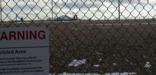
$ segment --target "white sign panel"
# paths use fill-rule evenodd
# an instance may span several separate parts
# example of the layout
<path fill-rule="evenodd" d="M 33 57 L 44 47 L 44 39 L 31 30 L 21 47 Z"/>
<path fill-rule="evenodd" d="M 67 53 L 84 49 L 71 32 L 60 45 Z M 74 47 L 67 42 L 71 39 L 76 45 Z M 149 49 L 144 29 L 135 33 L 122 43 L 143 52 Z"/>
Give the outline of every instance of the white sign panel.
<path fill-rule="evenodd" d="M 49 41 L 48 32 L 46 28 L 47 27 L 33 27 L 29 26 L 31 27 L 24 27 L 10 28 L 12 27 L 6 28 L 0 28 L 0 75 L 48 75 L 49 73 Z"/>

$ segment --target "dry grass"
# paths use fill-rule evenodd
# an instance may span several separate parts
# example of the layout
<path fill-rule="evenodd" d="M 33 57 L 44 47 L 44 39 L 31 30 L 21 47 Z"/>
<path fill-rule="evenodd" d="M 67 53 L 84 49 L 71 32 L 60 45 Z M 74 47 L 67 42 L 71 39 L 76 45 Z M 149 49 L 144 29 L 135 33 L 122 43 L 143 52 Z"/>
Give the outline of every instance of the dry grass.
<path fill-rule="evenodd" d="M 156 24 L 150 21 L 130 21 L 126 20 L 128 21 L 98 21 L 91 21 L 71 22 L 53 22 L 51 26 L 49 26 L 49 27 L 52 32 L 52 42 L 53 46 L 51 58 L 52 70 L 55 72 L 85 72 L 97 72 L 101 73 L 113 71 L 127 71 L 144 72 L 144 66 L 147 61 L 150 61 L 153 66 L 154 64 L 152 71 L 156 70 L 155 68 L 156 52 L 156 34 L 155 36 L 156 28 Z M 74 59 L 83 59 L 83 58 L 87 59 L 87 64 L 76 68 L 70 67 L 68 67 L 68 63 L 72 61 Z M 98 68 L 93 67 L 94 64 L 99 64 L 102 66 Z M 117 63 L 117 66 L 113 66 L 112 63 Z M 104 60 L 100 61 L 97 60 L 101 58 Z"/>
<path fill-rule="evenodd" d="M 156 64 L 155 66 L 156 60 L 156 25 L 155 20 L 123 20 L 119 21 L 115 20 L 111 21 L 110 20 L 104 21 L 99 21 L 101 20 L 97 21 L 82 21 L 60 22 L 54 22 L 56 21 L 49 22 L 45 22 L 43 21 L 38 23 L 32 22 L 28 24 L 29 23 L 23 23 L 26 25 L 31 25 L 35 23 L 37 25 L 48 25 L 50 32 L 51 36 L 50 34 L 51 41 L 50 39 L 51 51 L 50 61 L 51 65 L 51 71 L 54 72 L 58 73 L 65 72 L 96 72 L 101 73 L 117 71 L 130 71 L 140 73 L 144 73 L 144 65 L 146 61 L 150 61 L 152 65 L 152 69 L 151 67 L 152 72 L 156 72 Z M 74 59 L 83 59 L 83 58 L 87 59 L 87 63 L 84 65 L 80 66 L 76 68 L 72 67 L 68 67 L 68 63 L 69 63 Z M 93 67 L 94 64 L 99 64 L 102 65 L 98 68 Z M 118 63 L 117 64 L 116 66 L 111 65 L 114 63 Z M 102 61 L 98 61 L 101 57 Z"/>

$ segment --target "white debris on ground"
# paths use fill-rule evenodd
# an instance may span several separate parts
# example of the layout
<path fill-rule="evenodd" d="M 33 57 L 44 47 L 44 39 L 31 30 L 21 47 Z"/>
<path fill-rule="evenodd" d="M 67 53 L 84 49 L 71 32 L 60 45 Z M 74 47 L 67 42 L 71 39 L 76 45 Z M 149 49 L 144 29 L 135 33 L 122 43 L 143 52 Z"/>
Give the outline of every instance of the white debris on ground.
<path fill-rule="evenodd" d="M 117 66 L 117 63 L 114 62 L 112 65 L 115 66 Z"/>
<path fill-rule="evenodd" d="M 95 64 L 95 65 L 92 66 L 95 67 L 97 68 L 101 66 L 99 64 Z"/>
<path fill-rule="evenodd" d="M 70 67 L 76 67 L 80 66 L 84 64 L 86 64 L 87 60 L 85 59 L 79 60 L 75 59 L 71 61 L 68 65 Z M 101 75 L 137 75 L 137 73 L 133 72 L 121 72 L 123 73 L 117 72 L 114 72 L 110 73 L 106 73 Z M 59 75 L 100 75 L 102 74 L 94 73 L 70 73 L 64 72 L 61 74 L 56 74 Z M 150 62 L 146 62 L 145 66 L 143 66 L 147 68 L 151 67 Z M 95 64 L 92 66 L 97 68 L 101 66 L 98 64 Z M 115 66 L 118 64 L 116 63 L 111 64 L 114 66 Z M 101 57 L 99 60 L 100 61 L 102 61 Z M 48 74 L 51 75 L 57 75 L 55 74 Z"/>
<path fill-rule="evenodd" d="M 103 75 L 138 75 L 134 72 L 125 72 L 121 73 L 118 72 L 114 73 L 107 73 Z"/>
<path fill-rule="evenodd" d="M 61 74 L 56 74 L 59 75 L 100 75 L 102 74 L 94 73 L 69 73 L 65 72 Z M 101 75 L 138 75 L 134 72 L 124 72 L 122 73 L 116 72 L 112 73 L 108 73 L 104 74 Z M 54 74 L 48 74 L 51 75 L 56 75 Z"/>
<path fill-rule="evenodd" d="M 147 61 L 145 65 L 144 66 L 145 69 L 150 69 L 152 65 L 151 66 L 150 62 Z"/>
<path fill-rule="evenodd" d="M 147 61 L 145 65 L 144 66 L 146 72 L 151 73 L 151 70 L 150 69 L 152 65 L 151 66 L 150 62 Z"/>
<path fill-rule="evenodd" d="M 102 58 L 98 59 L 99 62 L 103 61 L 102 60 Z"/>
<path fill-rule="evenodd" d="M 87 59 L 86 61 L 86 59 L 79 60 L 75 59 L 67 65 L 70 67 L 77 67 L 81 65 L 86 64 Z"/>

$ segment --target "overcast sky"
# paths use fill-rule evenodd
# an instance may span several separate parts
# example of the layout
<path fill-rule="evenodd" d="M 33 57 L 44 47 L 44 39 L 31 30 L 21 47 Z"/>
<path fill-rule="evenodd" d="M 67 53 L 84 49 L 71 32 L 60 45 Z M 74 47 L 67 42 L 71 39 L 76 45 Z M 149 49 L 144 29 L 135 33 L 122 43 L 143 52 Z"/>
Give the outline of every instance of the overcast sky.
<path fill-rule="evenodd" d="M 118 17 L 118 0 L 2 0 L 3 16 L 3 20 L 15 20 L 16 18 L 16 13 L 20 19 L 22 17 L 27 20 L 33 19 L 37 20 L 38 19 L 42 19 L 55 18 L 63 15 L 67 15 L 72 17 L 73 15 L 77 14 L 80 19 L 90 19 L 88 18 L 97 19 L 117 19 Z M 147 18 L 151 18 L 156 16 L 156 1 L 154 0 L 120 0 L 120 6 L 121 18 L 124 19 L 142 18 L 146 17 Z"/>

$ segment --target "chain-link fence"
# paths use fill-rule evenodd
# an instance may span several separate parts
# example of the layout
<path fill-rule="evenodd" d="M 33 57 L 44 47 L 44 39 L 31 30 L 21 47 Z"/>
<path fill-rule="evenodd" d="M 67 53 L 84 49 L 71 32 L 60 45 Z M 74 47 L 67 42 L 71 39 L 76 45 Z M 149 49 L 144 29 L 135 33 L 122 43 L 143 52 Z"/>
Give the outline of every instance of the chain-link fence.
<path fill-rule="evenodd" d="M 155 35 L 156 29 L 156 0 L 0 0 L 1 13 L 0 11 L 1 26 L 13 27 L 15 25 L 21 26 L 42 25 L 46 25 L 50 32 L 50 70 L 51 74 L 64 74 L 68 75 L 75 74 L 81 75 L 82 74 L 92 75 L 93 74 L 97 75 L 101 74 L 112 75 L 156 75 L 156 33 Z"/>

